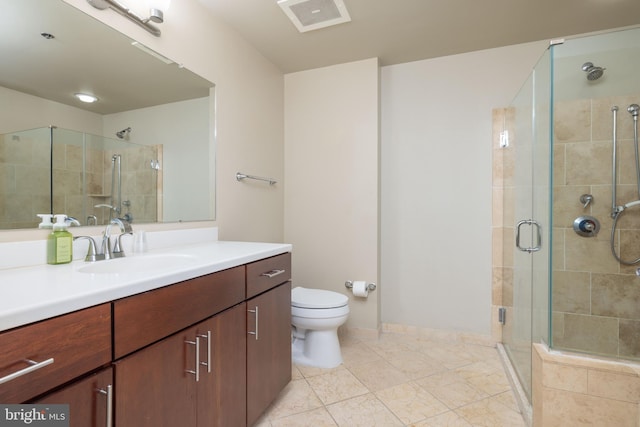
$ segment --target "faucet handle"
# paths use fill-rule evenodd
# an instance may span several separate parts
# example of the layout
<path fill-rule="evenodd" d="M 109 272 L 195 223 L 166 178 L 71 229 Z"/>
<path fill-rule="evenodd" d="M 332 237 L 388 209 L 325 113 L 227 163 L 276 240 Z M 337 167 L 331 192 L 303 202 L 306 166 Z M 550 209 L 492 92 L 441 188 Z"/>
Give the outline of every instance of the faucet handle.
<path fill-rule="evenodd" d="M 85 262 L 94 262 L 103 259 L 105 255 L 100 255 L 96 253 L 96 245 L 95 241 L 92 237 L 88 236 L 75 236 L 73 239 L 74 241 L 80 239 L 86 239 L 89 241 L 89 245 L 86 257 L 85 258 Z"/>
<path fill-rule="evenodd" d="M 113 251 L 113 257 L 117 258 L 119 257 L 123 257 L 125 256 L 125 252 L 122 248 L 122 244 L 121 240 L 124 235 L 133 235 L 133 231 L 128 231 L 130 232 L 121 233 L 116 239 L 116 240 Z"/>

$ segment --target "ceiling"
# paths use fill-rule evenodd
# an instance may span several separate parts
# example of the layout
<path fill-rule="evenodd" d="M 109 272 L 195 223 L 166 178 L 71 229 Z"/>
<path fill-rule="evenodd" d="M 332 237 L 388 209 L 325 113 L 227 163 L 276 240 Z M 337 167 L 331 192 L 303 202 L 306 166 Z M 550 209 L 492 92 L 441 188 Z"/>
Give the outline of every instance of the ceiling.
<path fill-rule="evenodd" d="M 282 71 L 288 73 L 375 57 L 379 57 L 382 66 L 528 42 L 560 38 L 608 29 L 640 24 L 640 0 L 343 0 L 351 17 L 351 22 L 303 33 L 299 32 L 274 0 L 198 0 L 217 16 L 234 28 Z"/>

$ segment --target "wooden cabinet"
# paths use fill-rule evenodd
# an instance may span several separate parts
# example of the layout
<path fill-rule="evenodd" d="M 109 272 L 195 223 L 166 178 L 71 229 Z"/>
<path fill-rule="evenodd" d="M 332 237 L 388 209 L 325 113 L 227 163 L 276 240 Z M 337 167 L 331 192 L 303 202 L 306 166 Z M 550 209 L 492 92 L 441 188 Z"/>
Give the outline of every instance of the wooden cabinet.
<path fill-rule="evenodd" d="M 247 291 L 251 287 L 264 292 L 247 301 L 247 425 L 252 426 L 264 411 L 291 379 L 291 314 L 290 253 L 247 265 Z"/>
<path fill-rule="evenodd" d="M 211 323 L 212 336 L 211 341 L 211 362 L 212 372 L 208 381 L 199 382 L 197 393 L 198 405 L 198 426 L 205 427 L 217 426 L 222 427 L 246 426 L 246 417 L 245 413 L 247 393 L 246 370 L 246 342 L 245 338 L 246 324 L 246 304 L 242 303 L 212 318 Z M 198 329 L 198 334 L 203 334 L 202 330 Z"/>
<path fill-rule="evenodd" d="M 103 304 L 0 333 L 0 399 L 1 403 L 21 403 L 44 393 L 60 385 L 107 364 L 111 361 L 111 304 Z"/>
<path fill-rule="evenodd" d="M 69 427 L 112 427 L 113 383 L 113 369 L 109 367 L 92 374 L 42 398 L 31 403 L 44 404 L 69 404 Z"/>
<path fill-rule="evenodd" d="M 244 265 L 203 276 L 151 291 L 121 299 L 113 303 L 114 358 L 117 359 L 147 345 L 164 338 L 188 326 L 192 325 L 225 309 L 245 300 L 245 272 Z"/>
<path fill-rule="evenodd" d="M 244 402 L 246 397 L 244 327 L 245 304 L 243 303 L 189 328 L 188 328 L 115 362 L 115 377 L 117 388 L 115 403 L 116 412 L 115 416 L 116 426 L 164 426 L 168 427 L 181 426 L 244 426 Z"/>

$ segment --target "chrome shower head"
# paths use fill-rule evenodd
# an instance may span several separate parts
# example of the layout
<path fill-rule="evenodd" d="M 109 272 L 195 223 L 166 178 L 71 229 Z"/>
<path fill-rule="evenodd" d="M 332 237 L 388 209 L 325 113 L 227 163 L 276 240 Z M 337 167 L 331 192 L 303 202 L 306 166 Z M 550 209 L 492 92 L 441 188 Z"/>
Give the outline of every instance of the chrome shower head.
<path fill-rule="evenodd" d="M 116 136 L 121 139 L 125 139 L 125 137 L 129 137 L 128 136 L 131 131 L 131 127 L 129 127 L 120 131 L 116 132 Z"/>
<path fill-rule="evenodd" d="M 631 104 L 627 109 L 628 112 L 633 116 L 634 120 L 637 120 L 640 110 L 640 106 L 637 104 Z"/>
<path fill-rule="evenodd" d="M 582 65 L 582 70 L 586 72 L 587 74 L 587 80 L 592 81 L 593 81 L 597 80 L 603 76 L 605 68 L 596 66 L 594 66 L 594 64 L 590 62 L 587 62 Z"/>

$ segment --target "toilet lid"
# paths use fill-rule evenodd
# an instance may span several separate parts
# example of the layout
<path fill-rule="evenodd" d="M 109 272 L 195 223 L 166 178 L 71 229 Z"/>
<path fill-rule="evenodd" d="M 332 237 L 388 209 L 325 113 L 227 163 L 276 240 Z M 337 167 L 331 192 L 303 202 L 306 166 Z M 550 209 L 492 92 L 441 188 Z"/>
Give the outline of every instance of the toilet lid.
<path fill-rule="evenodd" d="M 312 289 L 301 287 L 296 287 L 292 289 L 291 296 L 291 302 L 292 306 L 303 308 L 333 308 L 345 306 L 348 302 L 348 296 L 332 291 L 317 289 Z"/>

